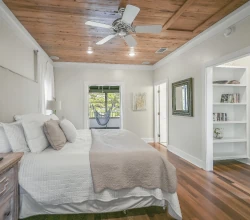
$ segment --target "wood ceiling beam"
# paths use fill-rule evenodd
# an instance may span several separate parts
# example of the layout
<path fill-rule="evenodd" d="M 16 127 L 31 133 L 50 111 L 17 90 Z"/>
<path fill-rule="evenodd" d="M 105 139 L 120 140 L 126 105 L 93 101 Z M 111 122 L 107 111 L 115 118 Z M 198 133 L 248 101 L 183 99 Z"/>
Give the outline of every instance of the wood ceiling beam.
<path fill-rule="evenodd" d="M 163 29 L 166 30 L 181 16 L 188 7 L 190 7 L 191 3 L 192 5 L 195 0 L 187 0 L 174 15 L 164 24 Z"/>
<path fill-rule="evenodd" d="M 231 9 L 233 10 L 238 3 L 239 5 L 239 0 L 232 0 L 229 4 L 224 7 L 223 7 L 217 12 L 196 28 L 193 31 L 194 35 L 195 34 L 201 31 L 202 31 L 208 27 L 206 26 L 209 26 L 216 22 L 217 21 L 224 17 L 224 15 L 227 11 Z"/>

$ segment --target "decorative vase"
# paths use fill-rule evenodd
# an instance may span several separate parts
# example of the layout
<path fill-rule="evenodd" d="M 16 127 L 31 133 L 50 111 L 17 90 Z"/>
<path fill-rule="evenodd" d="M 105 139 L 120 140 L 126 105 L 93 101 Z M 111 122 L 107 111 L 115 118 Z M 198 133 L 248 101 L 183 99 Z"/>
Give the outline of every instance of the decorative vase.
<path fill-rule="evenodd" d="M 218 139 L 222 139 L 223 137 L 223 128 L 215 128 L 213 134 L 214 134 L 214 138 Z"/>

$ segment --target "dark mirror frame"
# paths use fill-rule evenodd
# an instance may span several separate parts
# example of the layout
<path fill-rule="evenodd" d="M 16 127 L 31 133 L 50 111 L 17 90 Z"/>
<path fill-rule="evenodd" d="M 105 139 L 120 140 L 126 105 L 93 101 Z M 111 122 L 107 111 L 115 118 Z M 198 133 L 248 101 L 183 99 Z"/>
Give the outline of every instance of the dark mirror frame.
<path fill-rule="evenodd" d="M 172 84 L 172 115 L 184 116 L 193 117 L 193 79 L 191 78 L 189 78 L 187 79 L 173 83 Z M 187 111 L 181 110 L 176 110 L 176 87 L 179 87 L 184 85 L 187 85 L 187 97 L 188 109 Z"/>

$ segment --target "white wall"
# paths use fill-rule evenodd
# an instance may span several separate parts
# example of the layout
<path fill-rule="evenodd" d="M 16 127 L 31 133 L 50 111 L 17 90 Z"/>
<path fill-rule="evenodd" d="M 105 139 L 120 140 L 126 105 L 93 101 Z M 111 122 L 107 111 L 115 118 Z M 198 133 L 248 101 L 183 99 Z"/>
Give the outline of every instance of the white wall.
<path fill-rule="evenodd" d="M 0 14 L 0 65 L 13 71 L 19 73 L 19 74 L 31 79 L 34 80 L 34 53 L 31 45 L 28 45 L 28 43 L 23 41 L 20 37 L 18 37 L 16 32 L 12 29 L 4 19 L 1 13 Z"/>
<path fill-rule="evenodd" d="M 62 110 L 58 113 L 59 117 L 64 116 L 73 122 L 78 129 L 85 128 L 84 117 L 84 82 L 101 82 L 99 83 L 108 82 L 123 82 L 124 112 L 124 128 L 136 133 L 140 138 L 153 138 L 153 71 L 151 70 L 114 69 L 91 67 L 85 65 L 77 64 L 66 65 L 60 67 L 56 66 L 55 69 L 55 82 L 56 94 L 57 100 L 62 100 Z M 132 96 L 133 92 L 147 92 L 147 111 L 132 111 Z"/>
<path fill-rule="evenodd" d="M 40 84 L 34 81 L 35 77 L 34 58 L 34 50 L 38 50 L 38 60 L 39 70 L 41 66 L 46 65 L 48 62 L 53 63 L 48 56 L 20 23 L 17 19 L 2 1 L 0 0 L 0 122 L 8 122 L 13 121 L 13 116 L 16 114 L 25 114 L 39 111 L 39 105 L 41 98 L 39 95 Z"/>
<path fill-rule="evenodd" d="M 247 56 L 236 60 L 235 60 L 225 64 L 225 65 L 230 66 L 241 66 L 248 67 L 250 70 L 250 55 Z M 249 79 L 250 81 L 250 78 Z"/>
<path fill-rule="evenodd" d="M 167 77 L 168 77 L 170 86 L 169 95 L 169 144 L 173 146 L 179 153 L 199 162 L 202 158 L 202 103 L 203 105 L 202 86 L 203 82 L 202 77 L 203 66 L 208 62 L 216 59 L 228 54 L 246 47 L 250 46 L 250 19 L 249 17 L 236 24 L 236 32 L 232 34 L 229 38 L 225 38 L 223 34 L 224 30 L 223 30 L 218 34 L 208 39 L 196 46 L 182 53 L 176 57 L 166 60 L 166 63 L 154 71 L 154 81 L 158 81 Z M 174 82 L 185 79 L 193 76 L 194 80 L 193 90 L 194 88 L 194 117 L 172 116 L 172 98 L 171 84 Z"/>
<path fill-rule="evenodd" d="M 34 63 L 34 50 L 39 50 L 38 61 L 40 63 L 44 61 L 53 64 L 52 61 L 39 45 L 8 8 L 1 0 L 0 3 L 0 66 L 8 69 L 16 73 L 32 80 L 36 79 L 35 78 Z"/>

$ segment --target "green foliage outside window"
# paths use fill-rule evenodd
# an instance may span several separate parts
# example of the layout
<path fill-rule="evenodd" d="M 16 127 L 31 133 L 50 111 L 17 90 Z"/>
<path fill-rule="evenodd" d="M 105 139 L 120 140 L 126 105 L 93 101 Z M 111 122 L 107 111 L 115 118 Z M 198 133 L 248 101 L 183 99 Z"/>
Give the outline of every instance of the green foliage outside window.
<path fill-rule="evenodd" d="M 106 113 L 111 107 L 113 103 L 114 105 L 111 113 L 111 117 L 120 117 L 120 93 L 108 93 L 102 92 L 104 93 L 89 93 L 89 118 L 94 118 L 94 113 L 92 108 L 91 105 L 93 105 L 98 112 L 102 114 Z"/>

